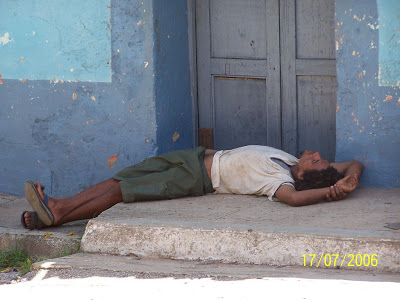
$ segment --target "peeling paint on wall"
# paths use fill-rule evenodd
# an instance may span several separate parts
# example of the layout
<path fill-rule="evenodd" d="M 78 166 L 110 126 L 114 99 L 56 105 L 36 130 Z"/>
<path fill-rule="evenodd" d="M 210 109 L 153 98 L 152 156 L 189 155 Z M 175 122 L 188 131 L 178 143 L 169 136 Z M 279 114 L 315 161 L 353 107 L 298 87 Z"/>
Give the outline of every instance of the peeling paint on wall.
<path fill-rule="evenodd" d="M 46 0 L 36 1 L 14 0 L 1 5 L 0 14 L 0 59 L 1 71 L 5 79 L 53 80 L 57 82 L 61 80 L 80 81 L 111 82 L 111 34 L 110 27 L 111 17 L 110 0 L 88 0 L 84 1 L 78 0 L 60 1 Z"/>
<path fill-rule="evenodd" d="M 335 12 L 336 16 L 337 74 L 338 87 L 337 98 L 337 105 L 341 108 L 337 110 L 337 137 L 336 160 L 343 161 L 356 159 L 364 163 L 365 167 L 360 185 L 390 188 L 400 187 L 400 162 L 399 158 L 400 140 L 400 119 L 400 88 L 394 78 L 395 74 L 394 69 L 399 69 L 400 50 L 392 51 L 396 48 L 391 47 L 390 55 L 384 55 L 389 43 L 382 44 L 382 31 L 381 12 L 377 10 L 377 0 L 336 0 Z M 382 86 L 382 61 L 391 70 L 385 74 L 390 76 L 391 84 L 387 86 Z M 388 5 L 392 11 L 400 1 L 396 0 L 396 5 L 392 6 L 393 1 L 382 0 L 381 2 Z M 396 34 L 391 32 L 392 42 L 396 41 L 396 45 L 400 44 Z M 398 13 L 389 21 L 400 22 L 400 14 Z M 398 27 L 391 27 L 392 31 Z"/>
<path fill-rule="evenodd" d="M 337 62 L 338 100 L 337 121 L 336 160 L 343 161 L 357 159 L 364 163 L 365 167 L 360 185 L 390 188 L 400 187 L 400 163 L 399 157 L 400 139 L 399 135 L 400 127 L 400 89 L 395 80 L 390 86 L 382 86 L 381 77 L 382 56 L 384 52 L 381 41 L 382 23 L 377 23 L 381 16 L 378 12 L 376 0 L 337 0 L 335 9 L 336 17 L 336 37 L 337 49 L 336 56 Z M 392 71 L 397 68 L 400 51 L 393 51 L 385 63 Z M 395 23 L 400 21 L 400 14 L 396 14 Z M 390 6 L 391 1 L 381 0 Z M 391 81 L 396 73 L 391 72 Z M 396 40 L 396 35 L 392 33 L 392 37 Z M 395 43 L 400 44 L 400 40 Z"/>
<path fill-rule="evenodd" d="M 115 155 L 114 155 L 110 157 L 109 157 L 107 161 L 110 169 L 113 168 L 114 168 L 114 164 L 115 164 L 118 158 L 118 156 L 119 154 Z"/>
<path fill-rule="evenodd" d="M 377 5 L 379 17 L 379 86 L 400 86 L 400 1 L 396 0 L 377 0 Z"/>
<path fill-rule="evenodd" d="M 12 39 L 10 39 L 10 35 L 9 32 L 5 32 L 3 36 L 0 36 L 0 46 L 6 45 L 7 44 L 12 41 L 14 40 Z"/>

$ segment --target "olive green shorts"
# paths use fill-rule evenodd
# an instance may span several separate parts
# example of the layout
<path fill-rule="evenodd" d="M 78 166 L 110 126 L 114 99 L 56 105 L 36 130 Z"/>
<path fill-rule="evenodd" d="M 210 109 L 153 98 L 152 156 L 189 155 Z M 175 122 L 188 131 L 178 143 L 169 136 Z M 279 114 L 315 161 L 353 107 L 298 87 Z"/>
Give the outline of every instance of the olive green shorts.
<path fill-rule="evenodd" d="M 123 199 L 125 203 L 137 201 L 171 199 L 188 196 L 200 196 L 214 191 L 212 187 L 211 181 L 207 173 L 203 159 L 205 150 L 204 146 L 193 149 L 176 151 L 147 159 L 135 165 L 126 168 L 116 174 L 113 178 L 120 181 L 119 183 L 122 193 Z"/>

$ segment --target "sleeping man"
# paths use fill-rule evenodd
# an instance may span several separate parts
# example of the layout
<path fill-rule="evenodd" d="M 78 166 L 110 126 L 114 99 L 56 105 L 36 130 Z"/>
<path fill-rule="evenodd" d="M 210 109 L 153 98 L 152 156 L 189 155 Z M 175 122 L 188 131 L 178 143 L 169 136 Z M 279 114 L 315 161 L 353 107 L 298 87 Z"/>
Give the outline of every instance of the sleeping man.
<path fill-rule="evenodd" d="M 59 199 L 49 197 L 44 193 L 40 182 L 27 181 L 24 186 L 26 197 L 34 211 L 24 211 L 21 216 L 21 224 L 28 229 L 39 229 L 44 227 L 57 226 L 73 221 L 92 218 L 120 202 L 128 203 L 149 200 L 163 200 L 191 196 L 200 196 L 210 193 L 224 193 L 250 195 L 265 195 L 270 201 L 274 198 L 292 206 L 301 206 L 313 204 L 325 199 L 329 201 L 341 200 L 356 189 L 364 167 L 359 161 L 337 162 L 331 163 L 321 158 L 318 152 L 307 150 L 302 153 L 299 159 L 281 150 L 266 146 L 251 145 L 230 150 L 216 151 L 202 147 L 172 152 L 147 159 L 135 165 L 125 168 L 106 181 L 97 184 L 69 198 Z"/>

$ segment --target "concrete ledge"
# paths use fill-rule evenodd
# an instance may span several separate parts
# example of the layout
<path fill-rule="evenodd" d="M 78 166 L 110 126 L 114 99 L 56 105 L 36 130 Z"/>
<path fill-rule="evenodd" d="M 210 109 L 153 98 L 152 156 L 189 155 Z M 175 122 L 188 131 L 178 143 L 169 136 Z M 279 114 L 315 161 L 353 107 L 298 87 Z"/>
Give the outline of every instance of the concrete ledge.
<path fill-rule="evenodd" d="M 28 230 L 23 228 L 20 222 L 20 216 L 23 211 L 31 211 L 29 204 L 25 198 L 17 197 L 8 195 L 0 194 L 0 249 L 11 247 L 17 247 L 21 250 L 25 250 L 29 256 L 36 257 L 49 258 L 68 254 L 75 253 L 79 250 L 80 238 L 83 234 L 87 221 L 78 221 L 59 227 L 45 228 L 41 230 Z"/>
<path fill-rule="evenodd" d="M 71 237 L 65 234 L 55 233 L 50 233 L 43 231 L 31 231 L 11 229 L 4 229 L 0 228 L 0 249 L 11 247 L 15 247 L 22 250 L 25 250 L 30 257 L 41 257 L 46 258 L 57 257 L 61 255 L 67 255 L 75 253 L 79 251 L 80 243 L 80 238 Z"/>
<path fill-rule="evenodd" d="M 279 202 L 272 202 L 263 197 L 231 195 L 208 195 L 203 197 L 187 198 L 165 201 L 151 201 L 128 204 L 119 204 L 89 222 L 85 231 L 86 221 L 78 221 L 58 227 L 31 231 L 23 229 L 20 223 L 20 213 L 25 210 L 30 210 L 29 205 L 25 199 L 0 194 L 0 248 L 11 246 L 19 246 L 33 256 L 52 257 L 76 251 L 83 233 L 82 250 L 90 252 L 123 255 L 131 255 L 188 260 L 218 261 L 236 263 L 264 264 L 274 266 L 303 266 L 305 254 L 307 267 L 311 264 L 310 254 L 315 254 L 313 266 L 317 266 L 321 256 L 320 268 L 329 263 L 329 254 L 332 258 L 331 267 L 342 265 L 342 269 L 400 272 L 400 230 L 386 225 L 400 222 L 400 189 L 385 190 L 381 189 L 360 188 L 345 200 L 334 202 L 322 202 L 316 205 L 294 208 Z M 377 267 L 365 266 L 375 253 L 378 263 Z M 359 255 L 366 259 L 361 264 L 360 259 L 351 261 L 348 254 Z M 333 254 L 340 254 L 335 265 Z M 76 237 L 69 236 L 72 231 Z"/>
<path fill-rule="evenodd" d="M 308 234 L 266 232 L 257 230 L 247 230 L 216 228 L 200 228 L 138 225 L 130 223 L 110 222 L 99 220 L 91 220 L 88 224 L 80 246 L 84 252 L 120 255 L 133 255 L 160 258 L 170 258 L 186 260 L 208 260 L 229 263 L 262 264 L 274 266 L 304 266 L 304 260 L 303 255 L 306 254 L 306 265 L 310 267 L 311 254 L 317 254 L 312 266 L 317 266 L 320 257 L 323 256 L 319 267 L 325 267 L 324 254 L 340 254 L 335 265 L 345 269 L 370 270 L 400 272 L 400 240 L 363 237 L 352 238 L 335 236 L 324 236 Z M 373 254 L 376 254 L 377 266 L 365 266 Z M 360 261 L 360 256 L 356 262 L 356 254 L 365 255 L 365 263 Z M 334 266 L 334 258 L 329 264 L 329 256 L 326 256 L 326 265 Z M 355 256 L 351 262 L 350 254 Z"/>
<path fill-rule="evenodd" d="M 344 269 L 400 272 L 400 231 L 386 226 L 390 223 L 400 222 L 400 189 L 387 190 L 366 188 L 360 188 L 344 201 L 322 202 L 316 205 L 294 208 L 279 202 L 272 202 L 263 197 L 232 195 L 209 195 L 202 197 L 186 198 L 164 201 L 151 201 L 127 204 L 119 204 L 89 222 L 82 240 L 81 249 L 86 252 L 122 255 L 130 255 L 187 260 L 219 261 L 229 263 L 263 264 L 274 266 L 303 266 L 305 254 L 307 267 L 311 265 L 311 254 L 315 254 L 313 266 L 325 267 L 327 265 Z M 376 260 L 372 261 L 377 266 L 371 266 L 372 254 Z M 334 254 L 339 254 L 335 264 Z"/>
<path fill-rule="evenodd" d="M 126 276 L 133 276 L 137 278 L 156 278 L 165 277 L 180 278 L 184 277 L 195 278 L 213 278 L 219 280 L 233 280 L 257 278 L 306 278 L 312 279 L 371 281 L 400 282 L 400 277 L 394 273 L 387 273 L 372 271 L 370 272 L 366 271 L 330 269 L 295 267 L 269 267 L 264 265 L 244 264 L 227 264 L 215 262 L 211 263 L 199 261 L 187 261 L 166 259 L 144 258 L 140 259 L 130 256 L 118 256 L 103 254 L 97 254 L 79 253 L 73 255 L 39 262 L 32 265 L 32 270 L 46 270 L 61 277 L 66 273 L 75 274 L 84 271 L 85 277 L 102 276 L 106 273 L 108 277 L 114 272 L 122 272 Z"/>

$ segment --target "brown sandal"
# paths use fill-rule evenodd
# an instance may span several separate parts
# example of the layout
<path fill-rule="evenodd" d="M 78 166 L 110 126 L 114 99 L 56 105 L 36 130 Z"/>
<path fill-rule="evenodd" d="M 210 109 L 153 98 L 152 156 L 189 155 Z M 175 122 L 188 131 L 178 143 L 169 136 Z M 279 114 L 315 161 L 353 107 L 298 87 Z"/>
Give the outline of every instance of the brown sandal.
<path fill-rule="evenodd" d="M 54 217 L 48 206 L 48 203 L 49 199 L 47 195 L 45 193 L 43 201 L 40 196 L 36 186 L 35 185 L 32 181 L 27 181 L 24 185 L 25 194 L 26 198 L 30 204 L 31 206 L 37 214 L 38 218 L 47 226 L 49 226 L 53 225 L 54 221 Z"/>

